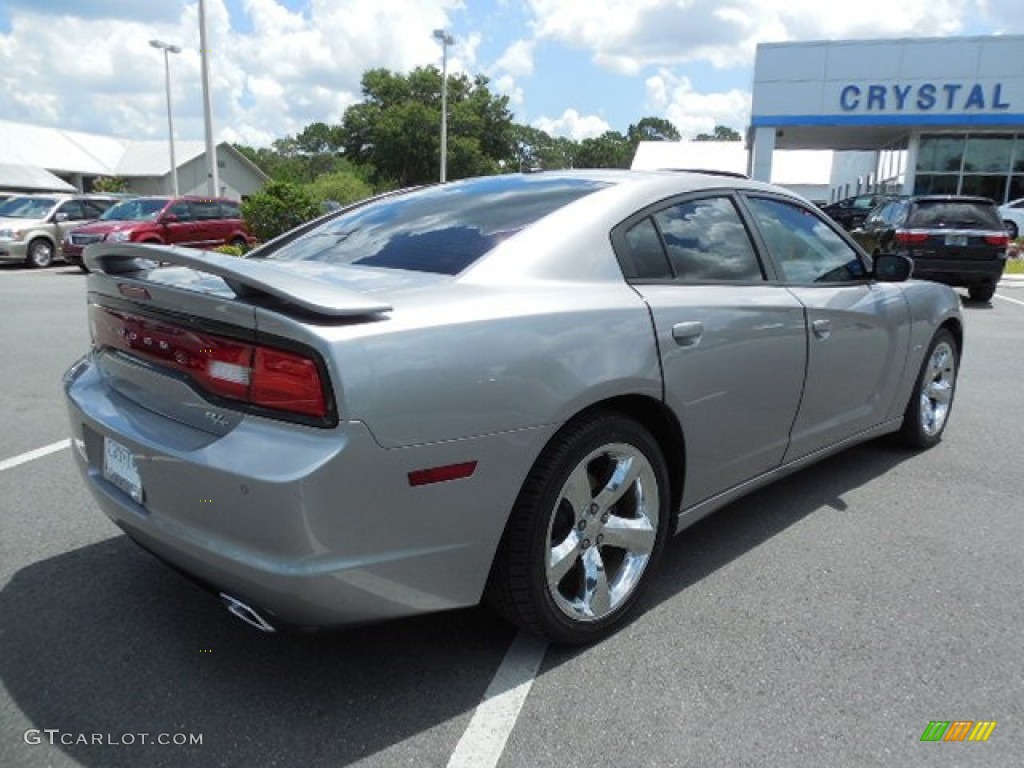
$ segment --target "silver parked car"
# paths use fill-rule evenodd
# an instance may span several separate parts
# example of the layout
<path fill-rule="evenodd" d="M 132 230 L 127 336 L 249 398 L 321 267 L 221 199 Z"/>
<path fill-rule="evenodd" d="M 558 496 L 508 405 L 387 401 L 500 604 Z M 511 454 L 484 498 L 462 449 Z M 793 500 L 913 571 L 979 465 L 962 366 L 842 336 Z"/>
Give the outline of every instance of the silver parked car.
<path fill-rule="evenodd" d="M 389 195 L 336 212 L 267 244 L 245 259 L 169 247 L 103 243 L 88 247 L 88 306 L 93 347 L 64 378 L 77 463 L 103 511 L 140 545 L 217 592 L 233 614 L 262 629 L 366 622 L 472 605 L 485 598 L 510 620 L 556 642 L 583 643 L 607 634 L 625 618 L 652 575 L 667 537 L 754 488 L 855 443 L 894 431 L 917 449 L 939 442 L 952 405 L 963 335 L 958 299 L 946 285 L 909 281 L 910 260 L 885 254 L 872 260 L 817 208 L 782 189 L 743 179 L 694 173 L 577 171 L 473 179 Z"/>

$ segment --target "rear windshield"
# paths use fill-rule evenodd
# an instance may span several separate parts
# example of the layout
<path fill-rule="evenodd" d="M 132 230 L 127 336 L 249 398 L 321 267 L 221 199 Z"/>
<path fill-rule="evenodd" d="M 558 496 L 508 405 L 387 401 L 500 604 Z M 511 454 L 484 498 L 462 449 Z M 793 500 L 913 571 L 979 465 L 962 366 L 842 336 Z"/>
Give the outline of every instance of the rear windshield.
<path fill-rule="evenodd" d="M 1003 230 L 1003 225 L 994 205 L 979 202 L 926 200 L 916 201 L 906 225 L 911 228 L 959 229 L 986 229 Z"/>
<path fill-rule="evenodd" d="M 45 218 L 56 204 L 58 200 L 50 198 L 14 197 L 0 203 L 0 217 L 12 218 L 35 219 Z"/>
<path fill-rule="evenodd" d="M 137 221 L 154 220 L 167 204 L 168 199 L 138 198 L 120 202 L 107 209 L 100 218 L 109 221 Z"/>
<path fill-rule="evenodd" d="M 373 202 L 343 214 L 269 255 L 271 259 L 307 260 L 455 275 L 465 269 L 503 240 L 544 216 L 569 203 L 606 186 L 608 182 L 579 178 L 510 175 L 481 178 L 430 187 Z"/>

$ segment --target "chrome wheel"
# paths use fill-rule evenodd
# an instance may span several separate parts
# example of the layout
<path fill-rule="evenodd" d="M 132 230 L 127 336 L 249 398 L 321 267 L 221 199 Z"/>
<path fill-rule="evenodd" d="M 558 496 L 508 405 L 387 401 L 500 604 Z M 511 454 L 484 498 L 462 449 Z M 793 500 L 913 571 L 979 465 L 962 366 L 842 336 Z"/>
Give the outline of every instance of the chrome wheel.
<path fill-rule="evenodd" d="M 941 433 L 946 423 L 952 402 L 955 386 L 957 362 L 954 350 L 949 342 L 942 340 L 933 347 L 925 368 L 921 383 L 919 399 L 921 429 L 927 437 L 935 437 Z"/>
<path fill-rule="evenodd" d="M 43 268 L 48 266 L 53 262 L 54 250 L 53 246 L 49 241 L 39 238 L 31 242 L 28 247 L 28 261 L 31 266 L 39 268 Z"/>
<path fill-rule="evenodd" d="M 630 615 L 654 571 L 670 529 L 673 490 L 663 448 L 641 423 L 618 412 L 597 412 L 577 418 L 555 434 L 538 457 L 525 480 L 509 518 L 488 577 L 486 600 L 502 615 L 526 629 L 553 642 L 571 644 L 587 643 L 608 635 Z"/>
<path fill-rule="evenodd" d="M 592 451 L 574 468 L 559 493 L 550 517 L 547 539 L 549 546 L 546 571 L 547 589 L 557 608 L 571 620 L 588 622 L 602 619 L 616 610 L 635 590 L 649 562 L 658 536 L 661 499 L 654 469 L 642 452 L 631 444 L 613 443 Z"/>

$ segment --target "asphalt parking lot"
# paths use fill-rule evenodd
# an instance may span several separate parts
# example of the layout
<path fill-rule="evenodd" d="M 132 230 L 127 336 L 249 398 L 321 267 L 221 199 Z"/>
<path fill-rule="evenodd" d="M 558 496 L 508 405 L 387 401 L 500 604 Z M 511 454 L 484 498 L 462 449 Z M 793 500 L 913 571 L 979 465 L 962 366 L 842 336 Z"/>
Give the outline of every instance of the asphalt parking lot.
<path fill-rule="evenodd" d="M 65 267 L 34 271 L 0 266 L 2 392 L 0 396 L 0 766 L 277 765 L 443 766 L 460 765 L 539 766 L 1012 766 L 1024 755 L 1024 395 L 1024 281 L 1006 283 L 990 306 L 966 305 L 966 350 L 954 413 L 943 443 L 925 454 L 909 454 L 882 441 L 860 446 L 733 504 L 671 541 L 660 573 L 634 621 L 604 643 L 575 651 L 519 643 L 515 632 L 482 608 L 342 632 L 264 636 L 228 616 L 217 602 L 140 551 L 104 518 L 81 485 L 67 448 L 60 374 L 86 347 L 83 274 Z M 996 721 L 987 743 L 922 743 L 930 721 Z M 502 661 L 515 646 L 520 668 Z"/>

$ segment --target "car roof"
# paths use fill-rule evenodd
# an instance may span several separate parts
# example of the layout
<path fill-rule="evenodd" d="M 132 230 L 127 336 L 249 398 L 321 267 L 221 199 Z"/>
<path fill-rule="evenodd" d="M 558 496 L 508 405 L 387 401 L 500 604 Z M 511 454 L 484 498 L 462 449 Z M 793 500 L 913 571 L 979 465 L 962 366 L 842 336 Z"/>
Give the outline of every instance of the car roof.
<path fill-rule="evenodd" d="M 955 195 L 915 195 L 908 198 L 913 202 L 958 202 L 973 203 L 995 205 L 995 202 L 990 198 L 979 196 Z"/>

